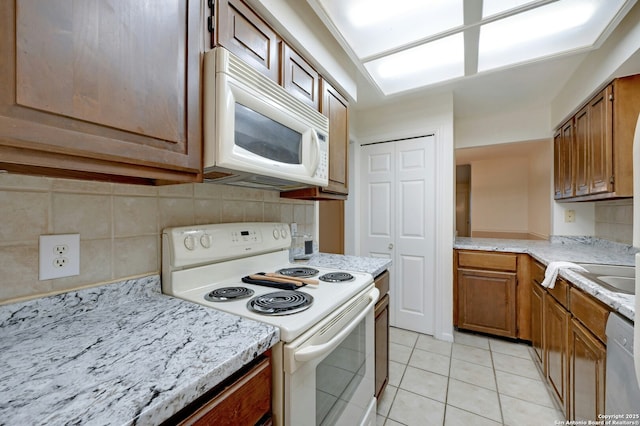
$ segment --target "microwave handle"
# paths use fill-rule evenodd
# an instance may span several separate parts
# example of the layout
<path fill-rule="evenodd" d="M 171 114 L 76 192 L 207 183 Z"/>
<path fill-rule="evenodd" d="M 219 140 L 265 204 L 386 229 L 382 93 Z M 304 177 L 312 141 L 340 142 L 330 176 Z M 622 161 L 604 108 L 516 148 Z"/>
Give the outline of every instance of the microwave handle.
<path fill-rule="evenodd" d="M 351 333 L 355 328 L 373 308 L 379 296 L 379 291 L 377 288 L 373 288 L 369 294 L 370 301 L 364 310 L 357 315 L 349 324 L 329 341 L 319 345 L 314 345 L 306 347 L 294 352 L 294 357 L 296 361 L 303 362 L 309 361 L 331 351 L 337 347 L 347 335 Z"/>
<path fill-rule="evenodd" d="M 315 173 L 319 164 L 320 156 L 320 144 L 317 132 L 313 129 L 311 132 L 312 147 L 314 148 L 311 151 L 312 158 L 311 159 L 311 167 L 312 175 Z"/>

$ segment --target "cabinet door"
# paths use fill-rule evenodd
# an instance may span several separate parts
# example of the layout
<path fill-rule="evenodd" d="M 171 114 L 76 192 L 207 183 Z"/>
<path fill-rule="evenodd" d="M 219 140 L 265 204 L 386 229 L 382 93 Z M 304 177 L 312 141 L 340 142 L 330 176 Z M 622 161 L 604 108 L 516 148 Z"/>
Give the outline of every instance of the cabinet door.
<path fill-rule="evenodd" d="M 515 338 L 517 334 L 516 313 L 516 273 L 508 272 L 498 272 L 463 269 L 458 269 L 458 328 L 477 331 L 491 334 Z"/>
<path fill-rule="evenodd" d="M 531 338 L 532 346 L 536 355 L 536 359 L 541 365 L 543 362 L 543 335 L 544 331 L 543 327 L 544 323 L 543 308 L 543 302 L 545 291 L 542 287 L 535 282 L 532 283 L 531 302 Z"/>
<path fill-rule="evenodd" d="M 279 83 L 279 51 L 277 34 L 256 14 L 240 0 L 218 0 L 218 8 L 217 31 L 214 30 L 214 44 L 221 45 L 274 81 Z"/>
<path fill-rule="evenodd" d="M 573 121 L 571 120 L 562 127 L 561 132 L 560 156 L 559 160 L 561 193 L 562 198 L 573 197 L 575 192 L 574 181 L 574 168 L 573 164 L 574 146 Z"/>
<path fill-rule="evenodd" d="M 16 167 L 3 167 L 27 172 L 37 170 L 52 174 L 86 177 L 104 174 L 162 179 L 194 180 L 201 167 L 200 94 L 200 45 L 201 15 L 199 3 L 185 0 L 163 0 L 156 2 L 77 2 L 69 0 L 17 0 L 2 2 L 0 17 L 0 150 L 2 162 L 11 163 Z M 127 169 L 123 164 L 137 166 Z M 180 176 L 186 172 L 193 176 Z"/>
<path fill-rule="evenodd" d="M 379 399 L 385 388 L 389 378 L 389 295 L 385 294 L 376 305 L 375 312 L 375 396 Z"/>
<path fill-rule="evenodd" d="M 554 135 L 554 199 L 561 199 L 563 194 L 562 190 L 563 178 L 561 174 L 562 173 L 561 162 L 562 150 L 561 152 L 562 144 L 562 131 L 558 130 Z"/>
<path fill-rule="evenodd" d="M 281 43 L 282 71 L 282 81 L 281 85 L 290 93 L 297 98 L 317 110 L 319 109 L 319 74 L 299 55 L 289 46 L 283 42 Z"/>
<path fill-rule="evenodd" d="M 601 420 L 597 415 L 604 414 L 605 404 L 605 385 L 606 347 L 598 339 L 574 318 L 571 322 L 570 345 L 571 356 L 570 361 L 570 408 L 568 416 L 569 420 L 590 420 L 594 421 Z"/>
<path fill-rule="evenodd" d="M 563 413 L 566 414 L 568 409 L 568 372 L 569 364 L 568 360 L 569 352 L 568 348 L 569 336 L 570 313 L 566 310 L 551 296 L 545 294 L 544 301 L 544 351 L 545 369 L 548 381 L 551 385 L 554 394 L 563 409 Z"/>
<path fill-rule="evenodd" d="M 611 86 L 608 86 L 588 103 L 589 115 L 590 165 L 590 193 L 612 192 L 614 184 L 613 181 L 613 169 L 612 146 L 613 141 L 612 132 L 612 108 L 610 99 L 611 93 Z"/>
<path fill-rule="evenodd" d="M 575 155 L 574 159 L 575 169 L 575 195 L 585 195 L 589 194 L 590 188 L 589 164 L 590 154 L 589 145 L 590 141 L 589 134 L 589 120 L 588 107 L 585 107 L 574 116 L 575 124 Z"/>
<path fill-rule="evenodd" d="M 349 143 L 348 104 L 347 100 L 334 89 L 326 80 L 321 80 L 323 97 L 322 96 L 321 112 L 329 118 L 330 127 L 329 134 L 329 185 L 323 191 L 341 194 L 348 194 L 348 145 Z"/>

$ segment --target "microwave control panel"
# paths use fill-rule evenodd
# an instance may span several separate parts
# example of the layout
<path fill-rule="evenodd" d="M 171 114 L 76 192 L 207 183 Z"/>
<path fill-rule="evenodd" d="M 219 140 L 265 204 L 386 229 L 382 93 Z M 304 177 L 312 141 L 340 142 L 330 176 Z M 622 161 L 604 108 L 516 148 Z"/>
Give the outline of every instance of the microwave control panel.
<path fill-rule="evenodd" d="M 317 133 L 319 145 L 319 155 L 320 157 L 319 162 L 313 177 L 322 179 L 328 182 L 328 169 L 329 165 L 328 152 L 329 148 L 328 143 L 328 136 L 322 133 Z"/>

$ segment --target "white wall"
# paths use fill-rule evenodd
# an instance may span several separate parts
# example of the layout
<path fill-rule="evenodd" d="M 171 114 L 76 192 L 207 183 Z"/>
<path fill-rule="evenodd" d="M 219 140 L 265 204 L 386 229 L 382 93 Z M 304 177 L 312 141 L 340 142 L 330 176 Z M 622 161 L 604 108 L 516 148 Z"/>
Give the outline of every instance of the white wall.
<path fill-rule="evenodd" d="M 529 159 L 525 157 L 512 157 L 507 159 L 503 158 L 490 159 L 475 161 L 471 164 L 471 218 L 472 234 L 477 231 L 486 232 L 502 232 L 529 233 L 529 219 L 528 214 L 529 194 Z"/>
<path fill-rule="evenodd" d="M 353 100 L 357 100 L 356 67 L 335 39 L 328 31 L 306 1 L 292 0 L 246 0 L 250 5 L 273 26 L 280 35 L 284 38 L 324 76 L 328 76 L 330 80 L 342 94 Z"/>
<path fill-rule="evenodd" d="M 534 235 L 540 238 L 547 239 L 551 232 L 552 215 L 551 212 L 551 200 L 553 176 L 553 142 L 550 138 L 539 150 L 538 155 L 529 157 L 529 202 L 528 225 L 529 233 Z"/>
<path fill-rule="evenodd" d="M 552 127 L 550 123 L 550 117 L 549 106 L 543 107 L 528 107 L 517 110 L 511 110 L 489 115 L 455 118 L 455 148 L 461 148 L 498 144 L 512 142 L 552 138 Z"/>
<path fill-rule="evenodd" d="M 351 116 L 353 130 L 360 144 L 399 139 L 430 134 L 435 134 L 436 140 L 436 206 L 436 255 L 435 288 L 434 337 L 453 342 L 452 306 L 452 288 L 453 276 L 452 253 L 455 217 L 454 204 L 455 176 L 453 121 L 453 98 L 451 93 L 427 98 L 408 100 L 379 107 L 359 111 Z M 350 198 L 354 197 L 354 205 L 359 206 L 361 201 L 356 197 L 360 192 L 357 183 L 354 188 L 350 188 Z M 359 147 L 355 146 L 353 158 L 360 158 Z M 355 243 L 359 254 L 359 232 Z M 361 217 L 358 211 L 346 213 Z"/>
<path fill-rule="evenodd" d="M 602 86 L 615 77 L 636 73 L 640 73 L 640 1 L 631 10 L 620 24 L 599 49 L 591 52 L 552 102 L 551 107 L 551 124 L 554 128 L 558 125 Z"/>

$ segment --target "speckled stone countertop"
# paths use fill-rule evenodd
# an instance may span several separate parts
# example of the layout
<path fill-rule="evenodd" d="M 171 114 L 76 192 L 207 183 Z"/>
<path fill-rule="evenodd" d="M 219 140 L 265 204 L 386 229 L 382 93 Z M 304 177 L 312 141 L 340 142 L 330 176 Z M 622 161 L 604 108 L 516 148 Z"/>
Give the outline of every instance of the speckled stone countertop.
<path fill-rule="evenodd" d="M 487 238 L 459 238 L 455 240 L 454 249 L 462 249 L 504 252 L 527 253 L 537 260 L 546 265 L 553 261 L 562 261 L 634 266 L 636 249 L 630 246 L 590 237 L 553 237 L 548 241 L 495 239 Z M 569 269 L 561 269 L 559 275 L 571 282 L 575 286 L 592 295 L 599 300 L 624 316 L 633 321 L 635 316 L 635 296 L 611 291 L 601 286 L 597 283 Z"/>
<path fill-rule="evenodd" d="M 389 259 L 353 256 L 322 253 L 315 253 L 309 260 L 304 262 L 310 266 L 326 267 L 340 269 L 349 271 L 370 273 L 374 277 L 385 271 L 393 262 Z"/>
<path fill-rule="evenodd" d="M 159 424 L 278 342 L 280 333 L 277 328 L 160 294 L 160 276 L 152 276 L 0 307 L 0 425 L 65 425 L 70 424 L 105 425 Z"/>

